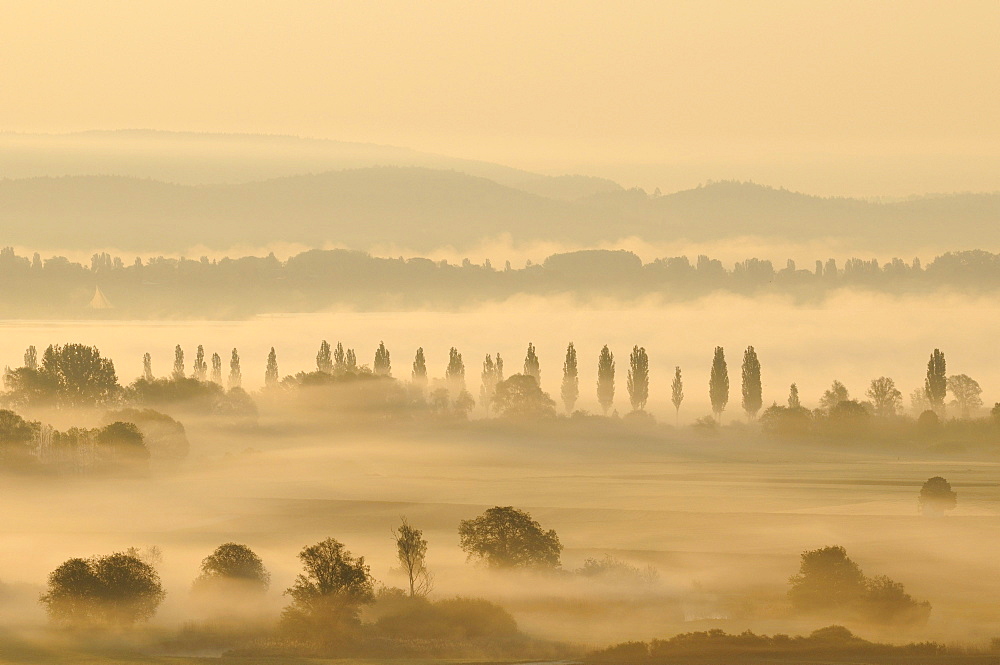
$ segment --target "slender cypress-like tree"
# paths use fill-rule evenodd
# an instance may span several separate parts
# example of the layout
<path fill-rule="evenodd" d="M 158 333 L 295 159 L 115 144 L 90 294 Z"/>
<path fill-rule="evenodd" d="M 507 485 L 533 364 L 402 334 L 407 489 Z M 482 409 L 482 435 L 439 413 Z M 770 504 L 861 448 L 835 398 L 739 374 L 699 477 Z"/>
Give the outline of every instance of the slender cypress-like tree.
<path fill-rule="evenodd" d="M 37 351 L 35 346 L 31 345 L 26 350 L 24 356 L 24 368 L 31 370 L 38 370 Z"/>
<path fill-rule="evenodd" d="M 648 358 L 644 347 L 634 346 L 630 358 L 630 365 L 627 376 L 627 386 L 633 411 L 643 411 L 648 400 Z"/>
<path fill-rule="evenodd" d="M 267 362 L 265 374 L 265 386 L 270 388 L 276 386 L 278 382 L 279 371 L 274 347 L 271 348 L 267 358 Z"/>
<path fill-rule="evenodd" d="M 762 405 L 762 386 L 760 362 L 753 346 L 748 346 L 744 355 L 742 367 L 742 405 L 747 414 L 749 420 L 754 420 Z"/>
<path fill-rule="evenodd" d="M 788 408 L 795 409 L 801 408 L 801 404 L 800 400 L 799 393 L 796 383 L 792 383 L 790 386 L 790 390 L 788 400 Z"/>
<path fill-rule="evenodd" d="M 728 403 L 729 397 L 729 386 L 728 370 L 722 346 L 715 348 L 714 356 L 711 370 L 709 391 L 712 408 L 716 420 L 721 420 L 721 416 Z"/>
<path fill-rule="evenodd" d="M 534 345 L 529 342 L 527 349 L 526 356 L 524 362 L 524 374 L 535 378 L 537 384 L 540 385 L 540 366 Z"/>
<path fill-rule="evenodd" d="M 148 352 L 143 355 L 143 379 L 146 381 L 151 381 L 154 379 L 151 366 L 151 356 Z"/>
<path fill-rule="evenodd" d="M 944 354 L 938 349 L 934 349 L 928 362 L 925 383 L 925 394 L 933 410 L 941 416 L 944 412 L 944 402 L 947 390 L 946 363 Z"/>
<path fill-rule="evenodd" d="M 671 386 L 672 392 L 671 401 L 675 408 L 675 414 L 676 422 L 679 426 L 679 410 L 684 399 L 683 384 L 681 369 L 679 366 L 676 366 L 673 380 Z"/>
<path fill-rule="evenodd" d="M 230 364 L 230 372 L 228 382 L 228 389 L 241 388 L 242 384 L 242 377 L 240 363 L 240 358 L 237 350 L 235 347 L 232 352 Z"/>
<path fill-rule="evenodd" d="M 175 357 L 173 367 L 172 377 L 175 379 L 183 379 L 185 376 L 185 370 L 184 353 L 181 346 L 178 344 L 175 348 Z"/>
<path fill-rule="evenodd" d="M 322 340 L 316 356 L 316 361 L 317 371 L 326 373 L 328 374 L 333 372 L 333 363 L 331 346 L 326 340 Z"/>
<path fill-rule="evenodd" d="M 571 341 L 567 348 L 563 369 L 563 377 L 561 389 L 561 395 L 563 403 L 567 413 L 572 413 L 577 400 L 579 396 L 579 384 L 577 354 L 574 345 Z"/>
<path fill-rule="evenodd" d="M 497 383 L 504 381 L 503 359 L 498 351 L 495 357 L 495 368 Z"/>
<path fill-rule="evenodd" d="M 499 383 L 497 376 L 497 367 L 491 355 L 487 354 L 484 360 L 481 375 L 480 402 L 488 414 L 490 413 L 497 384 Z"/>
<path fill-rule="evenodd" d="M 343 373 L 347 368 L 347 363 L 346 354 L 342 344 L 339 340 L 333 353 L 334 367 L 334 371 L 337 373 Z"/>
<path fill-rule="evenodd" d="M 221 356 L 217 353 L 213 353 L 212 358 L 212 362 L 211 381 L 220 385 L 222 384 L 222 361 Z"/>
<path fill-rule="evenodd" d="M 196 356 L 193 374 L 194 378 L 200 381 L 206 380 L 208 368 L 205 359 L 205 353 L 203 345 L 198 345 L 196 352 Z"/>
<path fill-rule="evenodd" d="M 391 376 L 391 367 L 390 354 L 384 345 L 384 342 L 380 341 L 378 349 L 376 350 L 373 365 L 373 370 L 376 375 L 381 376 Z"/>
<path fill-rule="evenodd" d="M 600 353 L 598 367 L 597 394 L 598 400 L 606 416 L 613 403 L 615 390 L 615 363 L 613 354 L 605 344 Z"/>
<path fill-rule="evenodd" d="M 427 382 L 427 370 L 423 348 L 421 347 L 416 350 L 414 361 L 412 365 L 411 378 L 412 383 L 421 387 L 426 386 Z"/>
<path fill-rule="evenodd" d="M 345 361 L 345 366 L 348 371 L 352 372 L 356 372 L 358 367 L 357 362 L 357 358 L 354 349 L 350 348 L 346 350 Z"/>
<path fill-rule="evenodd" d="M 465 381 L 465 368 L 462 356 L 454 346 L 449 351 L 449 360 L 445 374 L 446 379 L 454 395 L 456 395 L 465 390 L 466 386 Z"/>

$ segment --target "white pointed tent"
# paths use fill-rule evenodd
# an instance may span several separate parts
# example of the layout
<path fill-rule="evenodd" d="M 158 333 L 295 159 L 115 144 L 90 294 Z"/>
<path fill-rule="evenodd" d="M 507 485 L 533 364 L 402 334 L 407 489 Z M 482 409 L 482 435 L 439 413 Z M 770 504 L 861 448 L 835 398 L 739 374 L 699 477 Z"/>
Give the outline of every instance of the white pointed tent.
<path fill-rule="evenodd" d="M 97 310 L 104 310 L 113 308 L 113 306 L 103 293 L 98 285 L 95 289 L 95 293 L 89 304 L 89 308 Z"/>

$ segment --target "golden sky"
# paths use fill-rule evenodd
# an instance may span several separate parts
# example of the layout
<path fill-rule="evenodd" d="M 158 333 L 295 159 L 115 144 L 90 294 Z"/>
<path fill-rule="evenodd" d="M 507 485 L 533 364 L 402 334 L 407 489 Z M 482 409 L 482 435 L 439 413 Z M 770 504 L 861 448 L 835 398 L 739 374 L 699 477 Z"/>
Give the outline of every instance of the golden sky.
<path fill-rule="evenodd" d="M 116 1 L 58 2 L 6 0 L 0 23 L 0 131 L 42 132 L 128 128 L 274 133 L 391 144 L 536 168 L 578 164 L 635 165 L 659 163 L 824 160 L 842 156 L 998 158 L 1000 148 L 1000 1 L 946 2 L 896 1 L 640 2 L 332 2 Z"/>

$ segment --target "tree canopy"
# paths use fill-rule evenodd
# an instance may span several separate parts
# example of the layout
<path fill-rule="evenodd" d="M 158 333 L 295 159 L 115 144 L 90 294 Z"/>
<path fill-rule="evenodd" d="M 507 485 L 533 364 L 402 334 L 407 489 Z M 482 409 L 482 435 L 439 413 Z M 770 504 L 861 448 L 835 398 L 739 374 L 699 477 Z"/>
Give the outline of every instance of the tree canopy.
<path fill-rule="evenodd" d="M 480 560 L 492 568 L 557 568 L 560 564 L 560 555 L 562 547 L 554 530 L 545 531 L 528 513 L 509 506 L 503 507 L 498 506 L 489 509 L 477 518 L 462 521 L 459 526 L 460 545 L 470 558 Z"/>

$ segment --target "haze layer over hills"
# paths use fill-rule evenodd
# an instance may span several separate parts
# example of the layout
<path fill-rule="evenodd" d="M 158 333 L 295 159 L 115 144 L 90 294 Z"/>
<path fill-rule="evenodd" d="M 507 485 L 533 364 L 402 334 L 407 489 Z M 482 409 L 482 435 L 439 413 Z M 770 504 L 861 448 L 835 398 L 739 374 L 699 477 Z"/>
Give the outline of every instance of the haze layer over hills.
<path fill-rule="evenodd" d="M 387 243 L 421 253 L 448 246 L 460 249 L 508 233 L 515 244 L 541 241 L 590 246 L 633 238 L 656 243 L 707 242 L 749 237 L 795 242 L 834 241 L 843 246 L 900 253 L 1000 247 L 1000 194 L 959 194 L 884 203 L 840 198 L 823 198 L 747 183 L 722 182 L 662 196 L 625 188 L 609 180 L 579 176 L 550 177 L 484 162 L 448 158 L 399 148 L 265 136 L 178 134 L 154 132 L 96 132 L 61 136 L 3 135 L 0 143 L 0 209 L 7 243 L 30 248 L 181 252 L 197 245 L 223 251 L 237 244 L 295 243 L 315 247 L 334 245 L 365 250 Z"/>

